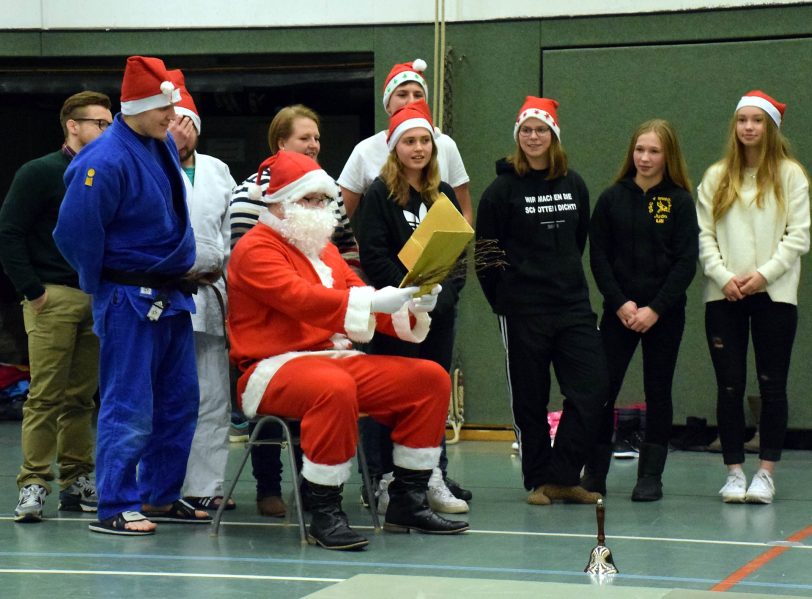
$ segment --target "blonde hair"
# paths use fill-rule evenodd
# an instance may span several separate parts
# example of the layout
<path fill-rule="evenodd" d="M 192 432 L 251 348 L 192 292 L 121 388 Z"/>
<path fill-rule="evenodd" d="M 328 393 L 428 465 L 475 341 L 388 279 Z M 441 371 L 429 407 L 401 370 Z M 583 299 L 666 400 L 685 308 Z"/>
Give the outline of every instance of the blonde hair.
<path fill-rule="evenodd" d="M 568 160 L 567 155 L 558 137 L 551 131 L 552 138 L 550 146 L 547 152 L 549 167 L 549 171 L 546 180 L 551 180 L 565 176 L 568 171 Z M 515 150 L 507 157 L 506 161 L 512 165 L 517 175 L 524 177 L 531 168 L 524 152 L 517 140 Z"/>
<path fill-rule="evenodd" d="M 788 142 L 772 119 L 765 113 L 765 130 L 761 145 L 756 176 L 756 205 L 760 208 L 764 205 L 766 191 L 771 188 L 780 207 L 784 206 L 784 200 L 780 174 L 781 161 L 791 160 L 803 168 L 792 155 Z M 712 199 L 712 206 L 714 222 L 718 222 L 738 199 L 744 178 L 745 162 L 744 147 L 736 134 L 738 110 L 731 119 L 724 157 L 716 164 L 722 164 L 723 172 Z"/>
<path fill-rule="evenodd" d="M 398 157 L 396 147 L 389 154 L 380 174 L 381 178 L 389 191 L 389 195 L 399 207 L 405 207 L 408 203 L 410 185 L 406 177 L 403 165 Z M 417 190 L 428 206 L 438 199 L 440 179 L 439 168 L 437 158 L 437 146 L 435 140 L 432 140 L 432 150 L 431 157 L 427 165 L 421 171 L 421 186 Z"/>
<path fill-rule="evenodd" d="M 279 142 L 288 139 L 292 134 L 295 120 L 302 118 L 306 118 L 314 121 L 318 129 L 321 129 L 319 117 L 313 110 L 301 104 L 297 104 L 281 108 L 274 117 L 269 127 L 268 134 L 268 142 L 272 156 L 279 150 Z"/>
<path fill-rule="evenodd" d="M 665 156 L 665 176 L 671 180 L 674 184 L 690 192 L 692 185 L 688 173 L 686 162 L 682 153 L 676 132 L 670 123 L 663 119 L 651 119 L 641 124 L 632 134 L 624 162 L 615 180 L 616 183 L 628 177 L 636 175 L 637 171 L 634 165 L 634 152 L 639 136 L 650 132 L 655 134 L 660 142 Z"/>

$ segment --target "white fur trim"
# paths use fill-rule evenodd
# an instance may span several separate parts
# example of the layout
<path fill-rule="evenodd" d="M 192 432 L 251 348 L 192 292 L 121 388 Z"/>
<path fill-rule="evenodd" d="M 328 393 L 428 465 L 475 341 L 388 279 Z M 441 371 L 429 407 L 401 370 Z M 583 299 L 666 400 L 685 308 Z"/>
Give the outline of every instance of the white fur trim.
<path fill-rule="evenodd" d="M 335 465 L 319 464 L 312 462 L 307 456 L 303 456 L 301 475 L 310 482 L 320 485 L 333 487 L 342 485 L 350 478 L 352 461 L 349 461 Z"/>
<path fill-rule="evenodd" d="M 398 141 L 403 134 L 410 129 L 415 128 L 422 128 L 427 129 L 432 137 L 432 140 L 436 139 L 436 134 L 434 129 L 429 121 L 423 118 L 412 118 L 405 121 L 398 125 L 388 138 L 387 145 L 390 152 L 394 149 Z"/>
<path fill-rule="evenodd" d="M 374 287 L 352 287 L 349 291 L 349 299 L 344 321 L 344 327 L 350 339 L 357 342 L 366 343 L 371 340 L 375 332 L 376 320 L 371 308 L 372 298 L 375 292 Z"/>
<path fill-rule="evenodd" d="M 338 196 L 338 187 L 334 180 L 322 169 L 316 169 L 308 172 L 299 178 L 282 188 L 271 194 L 266 195 L 262 198 L 266 203 L 291 202 L 295 202 L 312 193 L 320 193 L 334 199 Z M 271 182 L 273 182 L 273 174 L 271 174 Z"/>
<path fill-rule="evenodd" d="M 175 112 L 180 115 L 189 117 L 192 121 L 197 131 L 198 135 L 201 133 L 201 120 L 198 114 L 191 110 L 187 108 L 180 106 L 175 106 Z"/>
<path fill-rule="evenodd" d="M 125 101 L 121 102 L 121 110 L 122 114 L 130 116 L 136 115 L 156 108 L 161 108 L 179 102 L 181 97 L 180 89 L 176 89 L 170 94 L 161 93 L 151 96 L 135 100 Z"/>
<path fill-rule="evenodd" d="M 438 465 L 441 449 L 440 447 L 415 448 L 394 444 L 393 449 L 393 464 L 399 467 L 411 470 L 431 470 Z"/>
<path fill-rule="evenodd" d="M 332 274 L 332 269 L 318 257 L 315 258 L 308 256 L 309 261 L 311 262 L 323 285 L 328 288 L 332 288 L 334 281 Z"/>
<path fill-rule="evenodd" d="M 415 324 L 414 328 L 411 327 L 410 314 L 408 307 L 409 302 L 406 302 L 399 310 L 392 315 L 392 319 L 393 327 L 398 337 L 405 341 L 415 343 L 420 343 L 424 341 L 430 329 L 431 318 L 427 312 L 419 312 L 415 314 Z"/>
<path fill-rule="evenodd" d="M 280 368 L 289 361 L 299 357 L 310 356 L 322 356 L 337 359 L 345 358 L 363 354 L 357 350 L 331 350 L 304 352 L 289 352 L 264 359 L 257 366 L 252 373 L 241 397 L 241 407 L 245 416 L 249 418 L 255 417 L 259 406 L 269 383 Z"/>
<path fill-rule="evenodd" d="M 330 339 L 333 343 L 334 348 L 340 350 L 345 350 L 352 349 L 352 343 L 349 338 L 345 335 L 341 333 L 335 333 Z"/>
<path fill-rule="evenodd" d="M 383 106 L 385 110 L 388 108 L 389 99 L 396 88 L 405 83 L 413 81 L 418 83 L 423 89 L 426 102 L 428 102 L 429 95 L 428 88 L 425 78 L 421 74 L 427 67 L 426 62 L 422 59 L 416 59 L 412 64 L 413 71 L 403 71 L 399 73 L 386 83 L 383 95 Z"/>
<path fill-rule="evenodd" d="M 535 108 L 529 108 L 520 114 L 514 127 L 514 140 L 518 141 L 519 130 L 522 123 L 530 118 L 537 118 L 549 126 L 559 140 L 561 140 L 559 127 L 551 115 L 546 111 Z"/>
<path fill-rule="evenodd" d="M 780 127 L 782 119 L 779 111 L 772 103 L 765 99 L 758 96 L 749 96 L 745 95 L 740 100 L 736 108 L 736 113 L 740 108 L 748 106 L 757 107 L 765 111 L 775 123 L 779 127 Z"/>
<path fill-rule="evenodd" d="M 247 186 L 249 199 L 257 201 L 261 199 L 264 189 L 259 185 L 255 183 L 252 183 Z M 267 183 L 264 187 L 267 188 Z"/>

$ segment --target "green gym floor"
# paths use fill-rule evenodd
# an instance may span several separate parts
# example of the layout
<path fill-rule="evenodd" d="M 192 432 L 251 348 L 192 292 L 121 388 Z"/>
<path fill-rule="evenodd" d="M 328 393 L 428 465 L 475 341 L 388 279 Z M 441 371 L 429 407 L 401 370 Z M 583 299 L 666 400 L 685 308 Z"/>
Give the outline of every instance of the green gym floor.
<path fill-rule="evenodd" d="M 725 591 L 729 596 L 812 597 L 812 485 L 810 452 L 788 451 L 776 474 L 777 499 L 773 505 L 723 505 L 717 494 L 725 475 L 719 454 L 671 452 L 664 477 L 665 499 L 650 504 L 632 503 L 628 498 L 635 479 L 636 460 L 613 461 L 606 504 L 606 542 L 621 573 L 609 580 L 593 581 L 583 570 L 596 543 L 595 506 L 557 504 L 544 507 L 527 505 L 520 481 L 520 463 L 507 442 L 464 441 L 449 447 L 450 473 L 474 493 L 469 516 L 471 531 L 456 537 L 373 533 L 368 513 L 360 507 L 358 475 L 346 485 L 344 505 L 352 523 L 371 538 L 367 551 L 346 553 L 300 545 L 296 527 L 287 521 L 261 518 L 256 514 L 251 473 L 246 471 L 236 490 L 237 511 L 227 512 L 218 538 L 211 536 L 209 526 L 160 524 L 158 533 L 150 537 L 117 537 L 88 532 L 89 515 L 56 512 L 57 498 L 52 494 L 46 501 L 44 523 L 15 525 L 12 518 L 17 496 L 15 477 L 20 462 L 19 422 L 0 422 L 0 597 L 83 597 L 150 598 L 267 597 L 368 598 L 530 597 L 689 598 L 709 596 L 709 591 Z M 230 466 L 235 468 L 243 446 L 231 445 Z M 749 478 L 756 464 L 752 459 L 745 468 Z"/>

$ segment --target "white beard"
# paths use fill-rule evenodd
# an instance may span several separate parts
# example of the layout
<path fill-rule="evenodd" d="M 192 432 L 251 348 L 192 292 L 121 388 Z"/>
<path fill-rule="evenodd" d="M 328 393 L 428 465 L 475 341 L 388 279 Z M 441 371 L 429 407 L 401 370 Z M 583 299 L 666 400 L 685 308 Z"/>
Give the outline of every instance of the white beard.
<path fill-rule="evenodd" d="M 317 258 L 329 241 L 338 223 L 335 213 L 335 203 L 331 202 L 323 208 L 310 208 L 291 203 L 284 206 L 285 216 L 279 224 L 279 232 L 293 245 L 308 257 Z"/>

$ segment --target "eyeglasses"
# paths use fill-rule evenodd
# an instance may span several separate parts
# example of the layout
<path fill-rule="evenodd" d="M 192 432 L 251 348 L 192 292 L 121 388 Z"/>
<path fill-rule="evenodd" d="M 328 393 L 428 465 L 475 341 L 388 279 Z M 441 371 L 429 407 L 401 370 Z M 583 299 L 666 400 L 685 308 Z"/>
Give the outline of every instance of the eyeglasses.
<path fill-rule="evenodd" d="M 320 208 L 328 205 L 332 198 L 325 196 L 318 197 L 304 197 L 299 200 L 299 203 L 312 207 L 318 207 Z"/>
<path fill-rule="evenodd" d="M 526 127 L 521 127 L 519 130 L 519 134 L 523 137 L 531 137 L 534 132 L 539 138 L 550 133 L 551 129 L 547 127 L 540 127 L 536 128 Z"/>
<path fill-rule="evenodd" d="M 78 122 L 91 122 L 95 123 L 100 130 L 103 131 L 113 123 L 104 119 L 86 118 L 74 118 L 70 119 Z"/>

